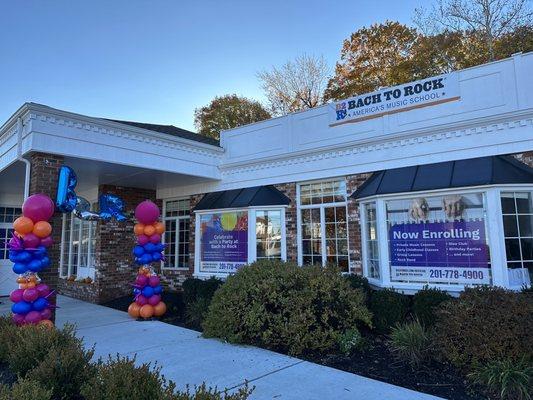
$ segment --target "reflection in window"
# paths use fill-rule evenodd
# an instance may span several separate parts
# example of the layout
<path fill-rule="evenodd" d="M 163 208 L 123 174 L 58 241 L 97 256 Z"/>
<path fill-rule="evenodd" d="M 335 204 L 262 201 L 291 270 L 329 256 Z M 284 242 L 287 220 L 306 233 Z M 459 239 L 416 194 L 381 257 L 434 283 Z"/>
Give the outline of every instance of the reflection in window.
<path fill-rule="evenodd" d="M 380 279 L 379 253 L 378 244 L 377 219 L 376 214 L 376 207 L 375 203 L 369 203 L 364 205 L 364 209 L 366 224 L 365 234 L 366 236 L 366 262 L 369 278 Z"/>
<path fill-rule="evenodd" d="M 516 286 L 531 285 L 531 278 L 533 274 L 533 207 L 532 196 L 533 192 L 501 192 L 501 200 L 503 219 L 507 264 L 510 286 Z"/>
<path fill-rule="evenodd" d="M 281 214 L 281 210 L 264 210 L 256 211 L 256 255 L 257 259 L 282 259 L 281 246 L 282 237 Z"/>

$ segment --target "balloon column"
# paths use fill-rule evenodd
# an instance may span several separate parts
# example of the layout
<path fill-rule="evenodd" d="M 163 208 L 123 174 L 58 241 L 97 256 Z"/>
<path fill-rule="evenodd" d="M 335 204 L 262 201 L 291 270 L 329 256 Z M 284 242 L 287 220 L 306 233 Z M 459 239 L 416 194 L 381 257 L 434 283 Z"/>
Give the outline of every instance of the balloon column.
<path fill-rule="evenodd" d="M 166 305 L 161 299 L 162 289 L 159 278 L 150 265 L 153 262 L 159 262 L 163 260 L 164 244 L 161 243 L 161 236 L 165 230 L 164 224 L 158 221 L 160 214 L 159 208 L 152 201 L 146 200 L 138 205 L 135 210 L 135 216 L 138 222 L 134 227 L 134 232 L 137 237 L 137 244 L 134 248 L 133 252 L 136 264 L 140 265 L 134 285 L 134 291 L 135 301 L 128 307 L 128 313 L 134 318 L 140 318 L 148 319 L 152 317 L 161 317 L 166 311 Z"/>
<path fill-rule="evenodd" d="M 8 244 L 9 252 L 9 259 L 14 263 L 13 270 L 19 276 L 17 280 L 19 288 L 10 293 L 10 298 L 13 303 L 12 308 L 14 322 L 18 325 L 27 324 L 39 324 L 52 326 L 52 307 L 47 299 L 52 293 L 47 285 L 42 283 L 37 274 L 51 264 L 46 249 L 53 244 L 51 234 L 52 228 L 48 221 L 54 213 L 54 203 L 49 197 L 43 194 L 34 194 L 26 199 L 22 207 L 23 216 L 16 219 L 13 224 L 15 232 Z"/>

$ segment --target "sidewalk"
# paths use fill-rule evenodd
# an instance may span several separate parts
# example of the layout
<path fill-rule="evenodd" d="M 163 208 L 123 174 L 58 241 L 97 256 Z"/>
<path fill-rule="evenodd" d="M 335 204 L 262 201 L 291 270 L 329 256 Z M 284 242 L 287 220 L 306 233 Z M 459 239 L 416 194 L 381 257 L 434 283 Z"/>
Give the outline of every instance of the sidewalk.
<path fill-rule="evenodd" d="M 184 388 L 186 384 L 197 385 L 205 381 L 210 386 L 216 386 L 220 389 L 238 387 L 246 381 L 256 388 L 251 396 L 252 400 L 273 399 L 332 399 L 397 400 L 401 399 L 418 400 L 438 399 L 435 397 L 363 377 L 251 346 L 238 346 L 202 338 L 198 332 L 155 321 L 139 322 L 132 320 L 127 313 L 61 296 L 58 300 L 57 326 L 61 326 L 67 322 L 77 325 L 79 335 L 83 336 L 88 346 L 96 345 L 96 357 L 119 354 L 133 357 L 136 353 L 138 362 L 157 362 L 168 379 L 175 381 L 179 388 Z M 9 313 L 9 299 L 3 297 L 0 313 Z"/>

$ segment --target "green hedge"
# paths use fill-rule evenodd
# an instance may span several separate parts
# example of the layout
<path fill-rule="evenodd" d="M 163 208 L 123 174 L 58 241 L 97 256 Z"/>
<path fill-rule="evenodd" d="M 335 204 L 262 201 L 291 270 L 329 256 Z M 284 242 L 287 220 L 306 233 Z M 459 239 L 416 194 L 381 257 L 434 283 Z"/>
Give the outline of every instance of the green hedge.
<path fill-rule="evenodd" d="M 369 307 L 373 315 L 373 322 L 377 331 L 381 333 L 387 333 L 396 325 L 404 320 L 408 313 L 410 300 L 409 296 L 404 295 L 392 289 L 383 289 L 372 292 L 369 302 Z"/>
<path fill-rule="evenodd" d="M 371 314 L 364 304 L 363 290 L 353 289 L 337 270 L 331 267 L 324 268 L 316 266 L 300 267 L 293 263 L 287 263 L 276 260 L 263 260 L 244 267 L 234 275 L 229 277 L 224 285 L 215 293 L 204 323 L 204 336 L 221 338 L 230 342 L 256 345 L 297 355 L 314 352 L 324 352 L 336 348 L 340 335 L 349 329 L 356 329 L 357 324 L 371 326 Z"/>
<path fill-rule="evenodd" d="M 212 277 L 206 280 L 194 278 L 189 278 L 185 280 L 182 286 L 183 290 L 183 298 L 185 305 L 185 314 L 187 323 L 192 327 L 200 330 L 206 315 L 213 296 L 218 289 L 224 282 L 222 280 Z"/>

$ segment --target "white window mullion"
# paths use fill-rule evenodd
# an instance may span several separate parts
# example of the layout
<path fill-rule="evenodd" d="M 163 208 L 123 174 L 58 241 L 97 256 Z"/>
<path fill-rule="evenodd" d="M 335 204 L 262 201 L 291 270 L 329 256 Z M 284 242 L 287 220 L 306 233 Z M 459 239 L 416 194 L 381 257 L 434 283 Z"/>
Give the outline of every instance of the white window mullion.
<path fill-rule="evenodd" d="M 385 201 L 381 199 L 376 201 L 376 221 L 378 232 L 378 242 L 377 240 L 379 256 L 380 274 L 383 284 L 389 286 L 391 282 L 390 277 L 389 243 L 388 241 L 387 215 Z"/>
<path fill-rule="evenodd" d="M 180 236 L 180 219 L 179 217 L 174 219 L 176 234 L 174 253 L 175 257 L 174 258 L 174 268 L 178 268 L 179 266 L 179 260 L 180 252 L 179 254 Z"/>
<path fill-rule="evenodd" d="M 322 266 L 325 266 L 327 262 L 327 256 L 326 252 L 327 248 L 326 243 L 326 237 L 325 216 L 325 207 L 321 205 L 320 209 L 320 213 L 321 235 L 321 240 Z"/>
<path fill-rule="evenodd" d="M 492 285 L 509 287 L 509 279 L 507 271 L 507 264 L 505 248 L 505 237 L 503 223 L 503 218 L 500 195 L 499 189 L 491 189 L 486 192 L 486 216 L 488 227 L 487 231 L 492 275 Z"/>

